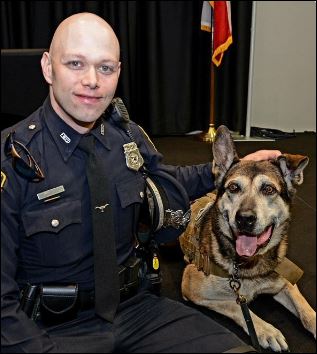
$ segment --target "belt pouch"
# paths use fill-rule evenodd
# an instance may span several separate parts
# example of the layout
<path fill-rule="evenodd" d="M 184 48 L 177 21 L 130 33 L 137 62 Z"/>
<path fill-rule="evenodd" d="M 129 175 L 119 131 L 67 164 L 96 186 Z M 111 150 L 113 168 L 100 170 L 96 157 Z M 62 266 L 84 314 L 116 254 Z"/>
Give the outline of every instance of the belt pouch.
<path fill-rule="evenodd" d="M 136 257 L 130 257 L 124 264 L 119 266 L 120 291 L 120 301 L 123 301 L 137 292 L 139 285 L 139 272 L 141 260 Z"/>
<path fill-rule="evenodd" d="M 141 261 L 140 258 L 135 257 L 131 257 L 123 264 L 126 268 L 125 272 L 125 284 L 129 287 L 133 287 L 137 288 L 139 284 L 139 270 Z"/>
<path fill-rule="evenodd" d="M 69 321 L 76 318 L 78 309 L 78 284 L 74 285 L 61 286 L 51 285 L 41 285 L 41 300 L 40 307 L 41 319 L 44 323 L 52 325 L 53 324 L 57 324 Z"/>

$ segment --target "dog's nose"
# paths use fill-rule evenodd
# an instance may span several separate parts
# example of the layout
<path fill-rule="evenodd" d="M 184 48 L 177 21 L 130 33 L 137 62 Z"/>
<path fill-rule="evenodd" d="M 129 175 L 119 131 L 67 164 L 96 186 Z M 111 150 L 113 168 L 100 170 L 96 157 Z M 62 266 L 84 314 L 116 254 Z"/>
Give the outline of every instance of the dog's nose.
<path fill-rule="evenodd" d="M 251 211 L 238 211 L 235 218 L 238 228 L 242 231 L 252 231 L 253 228 L 257 219 L 256 215 Z"/>

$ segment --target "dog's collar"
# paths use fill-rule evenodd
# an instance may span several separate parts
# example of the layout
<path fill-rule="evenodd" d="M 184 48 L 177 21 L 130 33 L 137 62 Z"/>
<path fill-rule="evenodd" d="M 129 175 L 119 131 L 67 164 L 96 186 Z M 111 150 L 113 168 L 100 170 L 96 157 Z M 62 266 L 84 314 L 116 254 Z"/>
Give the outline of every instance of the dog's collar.
<path fill-rule="evenodd" d="M 225 278 L 229 278 L 230 275 L 228 271 L 225 270 L 214 262 L 210 257 L 205 256 L 198 251 L 199 252 L 195 252 L 195 257 L 192 262 L 195 264 L 198 269 L 203 271 L 205 275 L 213 275 Z"/>
<path fill-rule="evenodd" d="M 228 271 L 226 271 L 211 260 L 210 261 L 209 269 L 209 274 L 212 274 L 221 277 L 225 278 L 229 278 L 230 275 Z"/>
<path fill-rule="evenodd" d="M 294 263 L 285 256 L 282 261 L 277 265 L 273 272 L 275 272 L 283 277 L 288 280 L 291 284 L 295 285 L 303 275 L 304 271 Z M 225 278 L 229 278 L 230 274 L 215 263 L 208 256 L 209 260 L 207 263 L 206 261 L 200 262 L 201 266 L 201 270 L 203 270 L 206 275 L 210 275 L 210 274 Z M 199 257 L 202 258 L 204 257 Z"/>
<path fill-rule="evenodd" d="M 187 243 L 182 246 L 187 248 L 190 257 L 189 261 L 195 264 L 198 270 L 203 271 L 206 276 L 210 275 L 210 274 L 224 278 L 229 278 L 230 276 L 229 272 L 225 270 L 214 262 L 209 256 L 203 255 L 195 245 L 191 243 Z M 285 278 L 292 284 L 296 284 L 303 274 L 303 270 L 285 256 L 282 261 L 278 264 L 274 270 L 274 272 Z"/>

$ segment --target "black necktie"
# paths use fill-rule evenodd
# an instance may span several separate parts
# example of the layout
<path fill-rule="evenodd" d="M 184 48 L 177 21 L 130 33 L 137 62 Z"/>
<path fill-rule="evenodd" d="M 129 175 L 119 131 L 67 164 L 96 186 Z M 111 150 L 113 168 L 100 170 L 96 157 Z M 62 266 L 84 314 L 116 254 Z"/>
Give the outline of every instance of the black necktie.
<path fill-rule="evenodd" d="M 93 227 L 94 261 L 95 287 L 95 313 L 112 323 L 120 298 L 118 270 L 116 256 L 115 237 L 112 211 L 110 201 L 110 192 L 106 174 L 103 166 L 95 154 L 95 140 L 93 135 L 87 135 L 82 137 L 78 147 L 86 152 L 88 156 L 86 164 L 86 171 L 90 192 L 91 207 Z"/>

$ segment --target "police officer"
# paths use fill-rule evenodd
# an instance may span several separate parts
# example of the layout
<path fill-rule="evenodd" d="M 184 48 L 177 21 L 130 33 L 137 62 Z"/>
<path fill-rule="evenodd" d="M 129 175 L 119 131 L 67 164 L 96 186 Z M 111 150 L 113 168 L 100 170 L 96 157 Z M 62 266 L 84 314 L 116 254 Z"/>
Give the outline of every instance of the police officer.
<path fill-rule="evenodd" d="M 111 27 L 101 17 L 88 13 L 80 13 L 69 17 L 60 24 L 54 35 L 49 51 L 44 53 L 41 62 L 44 77 L 49 85 L 49 95 L 42 106 L 27 118 L 16 125 L 2 132 L 1 162 L 2 213 L 1 242 L 2 251 L 1 284 L 2 352 L 221 352 L 244 344 L 233 334 L 196 310 L 166 298 L 157 296 L 142 287 L 137 293 L 121 300 L 113 321 L 107 321 L 96 315 L 93 305 L 76 309 L 76 315 L 69 317 L 65 314 L 58 322 L 45 322 L 33 311 L 38 300 L 38 291 L 29 313 L 21 305 L 21 296 L 24 301 L 32 300 L 32 286 L 51 284 L 61 284 L 67 290 L 65 298 L 82 293 L 93 293 L 94 285 L 92 222 L 89 211 L 90 198 L 85 169 L 86 160 L 83 151 L 78 148 L 81 137 L 89 132 L 95 137 L 97 153 L 101 162 L 107 170 L 114 224 L 117 264 L 121 265 L 134 254 L 136 213 L 143 202 L 145 183 L 142 173 L 130 167 L 122 145 L 131 143 L 131 139 L 118 123 L 116 112 L 109 110 L 117 85 L 120 72 L 119 43 Z M 213 189 L 213 181 L 210 164 L 182 167 L 163 166 L 162 157 L 137 125 L 130 121 L 129 128 L 145 166 L 150 171 L 160 170 L 169 171 L 185 188 L 191 200 Z M 278 152 L 262 152 L 252 158 L 267 158 Z M 74 283 L 76 292 L 72 292 Z"/>

